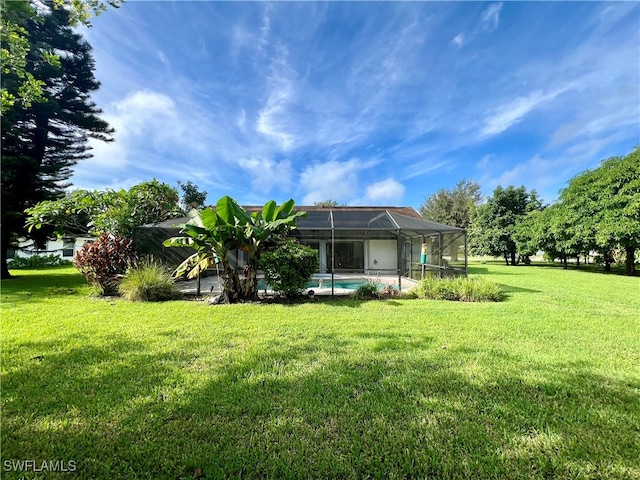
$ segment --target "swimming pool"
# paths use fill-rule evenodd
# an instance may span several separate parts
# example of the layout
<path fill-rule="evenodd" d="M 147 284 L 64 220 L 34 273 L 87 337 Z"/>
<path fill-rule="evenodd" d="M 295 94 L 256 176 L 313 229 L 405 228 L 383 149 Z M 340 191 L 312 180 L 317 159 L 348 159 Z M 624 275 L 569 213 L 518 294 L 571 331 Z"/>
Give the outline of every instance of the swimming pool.
<path fill-rule="evenodd" d="M 352 277 L 354 278 L 338 279 L 333 280 L 333 288 L 336 289 L 355 290 L 365 283 L 373 283 L 377 285 L 379 290 L 386 286 L 381 283 L 366 278 Z M 332 289 L 332 282 L 330 276 L 329 277 L 315 278 L 306 284 L 305 288 L 314 290 L 321 289 Z M 262 280 L 258 280 L 258 290 L 268 290 L 271 288 Z"/>

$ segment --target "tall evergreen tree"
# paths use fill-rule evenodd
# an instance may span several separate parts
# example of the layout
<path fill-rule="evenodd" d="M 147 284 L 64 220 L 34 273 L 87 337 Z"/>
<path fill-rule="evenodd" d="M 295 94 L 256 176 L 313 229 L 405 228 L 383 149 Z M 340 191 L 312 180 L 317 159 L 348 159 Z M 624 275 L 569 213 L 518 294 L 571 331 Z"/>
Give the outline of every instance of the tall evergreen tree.
<path fill-rule="evenodd" d="M 2 278 L 10 277 L 6 262 L 8 249 L 15 238 L 24 234 L 25 209 L 41 201 L 60 197 L 72 172 L 71 168 L 80 160 L 90 157 L 88 142 L 89 137 L 111 142 L 113 131 L 105 121 L 99 118 L 101 111 L 89 97 L 100 86 L 93 73 L 95 67 L 90 45 L 70 27 L 70 12 L 63 8 L 53 9 L 50 2 L 39 16 L 25 18 L 22 26 L 28 34 L 29 44 L 25 70 L 43 84 L 44 101 L 32 105 L 16 104 L 2 115 L 2 215 L 1 270 Z M 21 82 L 15 73 L 10 72 L 2 76 L 2 86 L 9 90 Z M 57 61 L 48 61 L 45 52 L 56 52 Z"/>

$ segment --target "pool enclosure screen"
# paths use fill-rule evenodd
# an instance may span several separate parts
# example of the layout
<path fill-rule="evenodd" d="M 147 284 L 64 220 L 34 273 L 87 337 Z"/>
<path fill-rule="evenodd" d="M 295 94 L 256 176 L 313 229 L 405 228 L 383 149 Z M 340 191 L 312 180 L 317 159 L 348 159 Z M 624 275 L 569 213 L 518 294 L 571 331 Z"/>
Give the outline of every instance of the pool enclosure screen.
<path fill-rule="evenodd" d="M 297 228 L 290 234 L 301 242 L 318 250 L 320 259 L 318 269 L 320 274 L 363 274 L 369 277 L 378 275 L 397 276 L 400 284 L 402 278 L 420 279 L 426 275 L 467 275 L 467 237 L 464 229 L 426 221 L 411 207 L 339 207 L 301 206 L 296 209 L 308 212 L 306 217 L 297 219 Z M 183 218 L 137 228 L 134 232 L 134 241 L 141 254 L 150 254 L 167 262 L 172 266 L 176 266 L 193 251 L 187 248 L 163 247 L 162 242 L 167 238 L 179 235 L 180 226 L 189 219 Z M 232 254 L 231 264 L 241 270 L 246 262 L 245 253 L 238 250 Z M 243 207 L 249 212 L 256 211 L 262 207 Z"/>
<path fill-rule="evenodd" d="M 423 220 L 413 209 L 392 207 L 299 207 L 307 211 L 307 217 L 298 219 L 296 230 L 291 234 L 301 242 L 317 249 L 320 257 L 319 273 L 363 273 L 367 275 L 394 275 L 416 279 L 422 278 L 425 274 L 450 275 L 467 274 L 467 251 L 466 230 Z"/>

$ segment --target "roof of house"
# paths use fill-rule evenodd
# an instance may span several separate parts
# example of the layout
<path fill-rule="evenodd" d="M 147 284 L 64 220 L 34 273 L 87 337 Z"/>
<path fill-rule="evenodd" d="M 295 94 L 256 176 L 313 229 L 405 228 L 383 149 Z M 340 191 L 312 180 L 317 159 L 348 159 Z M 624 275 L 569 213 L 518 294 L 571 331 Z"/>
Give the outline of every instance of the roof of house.
<path fill-rule="evenodd" d="M 296 222 L 297 230 L 323 230 L 400 231 L 418 234 L 439 233 L 461 233 L 464 229 L 424 220 L 416 210 L 411 207 L 373 206 L 338 206 L 334 207 L 312 206 L 297 206 L 294 211 L 307 211 L 306 217 L 298 218 Z M 178 228 L 189 220 L 187 216 L 168 220 L 158 223 L 144 226 L 146 227 L 169 228 Z M 262 211 L 262 206 L 242 206 L 248 212 Z"/>

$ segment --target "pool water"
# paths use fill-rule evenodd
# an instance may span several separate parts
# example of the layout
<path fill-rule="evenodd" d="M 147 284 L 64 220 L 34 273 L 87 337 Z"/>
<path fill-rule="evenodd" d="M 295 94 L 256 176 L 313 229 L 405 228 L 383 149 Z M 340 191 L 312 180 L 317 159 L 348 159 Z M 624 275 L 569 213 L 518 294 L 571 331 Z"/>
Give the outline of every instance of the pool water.
<path fill-rule="evenodd" d="M 370 281 L 365 278 L 353 278 L 349 279 L 335 280 L 333 283 L 335 289 L 342 289 L 355 290 L 365 283 L 376 283 Z M 332 283 L 330 279 L 326 279 L 322 278 L 322 286 L 320 286 L 320 280 L 315 279 L 305 285 L 305 289 L 331 288 Z M 258 289 L 263 290 L 268 287 L 263 280 L 258 280 Z M 380 290 L 385 286 L 382 284 L 377 282 L 378 289 Z M 394 288 L 398 288 L 394 284 Z"/>

